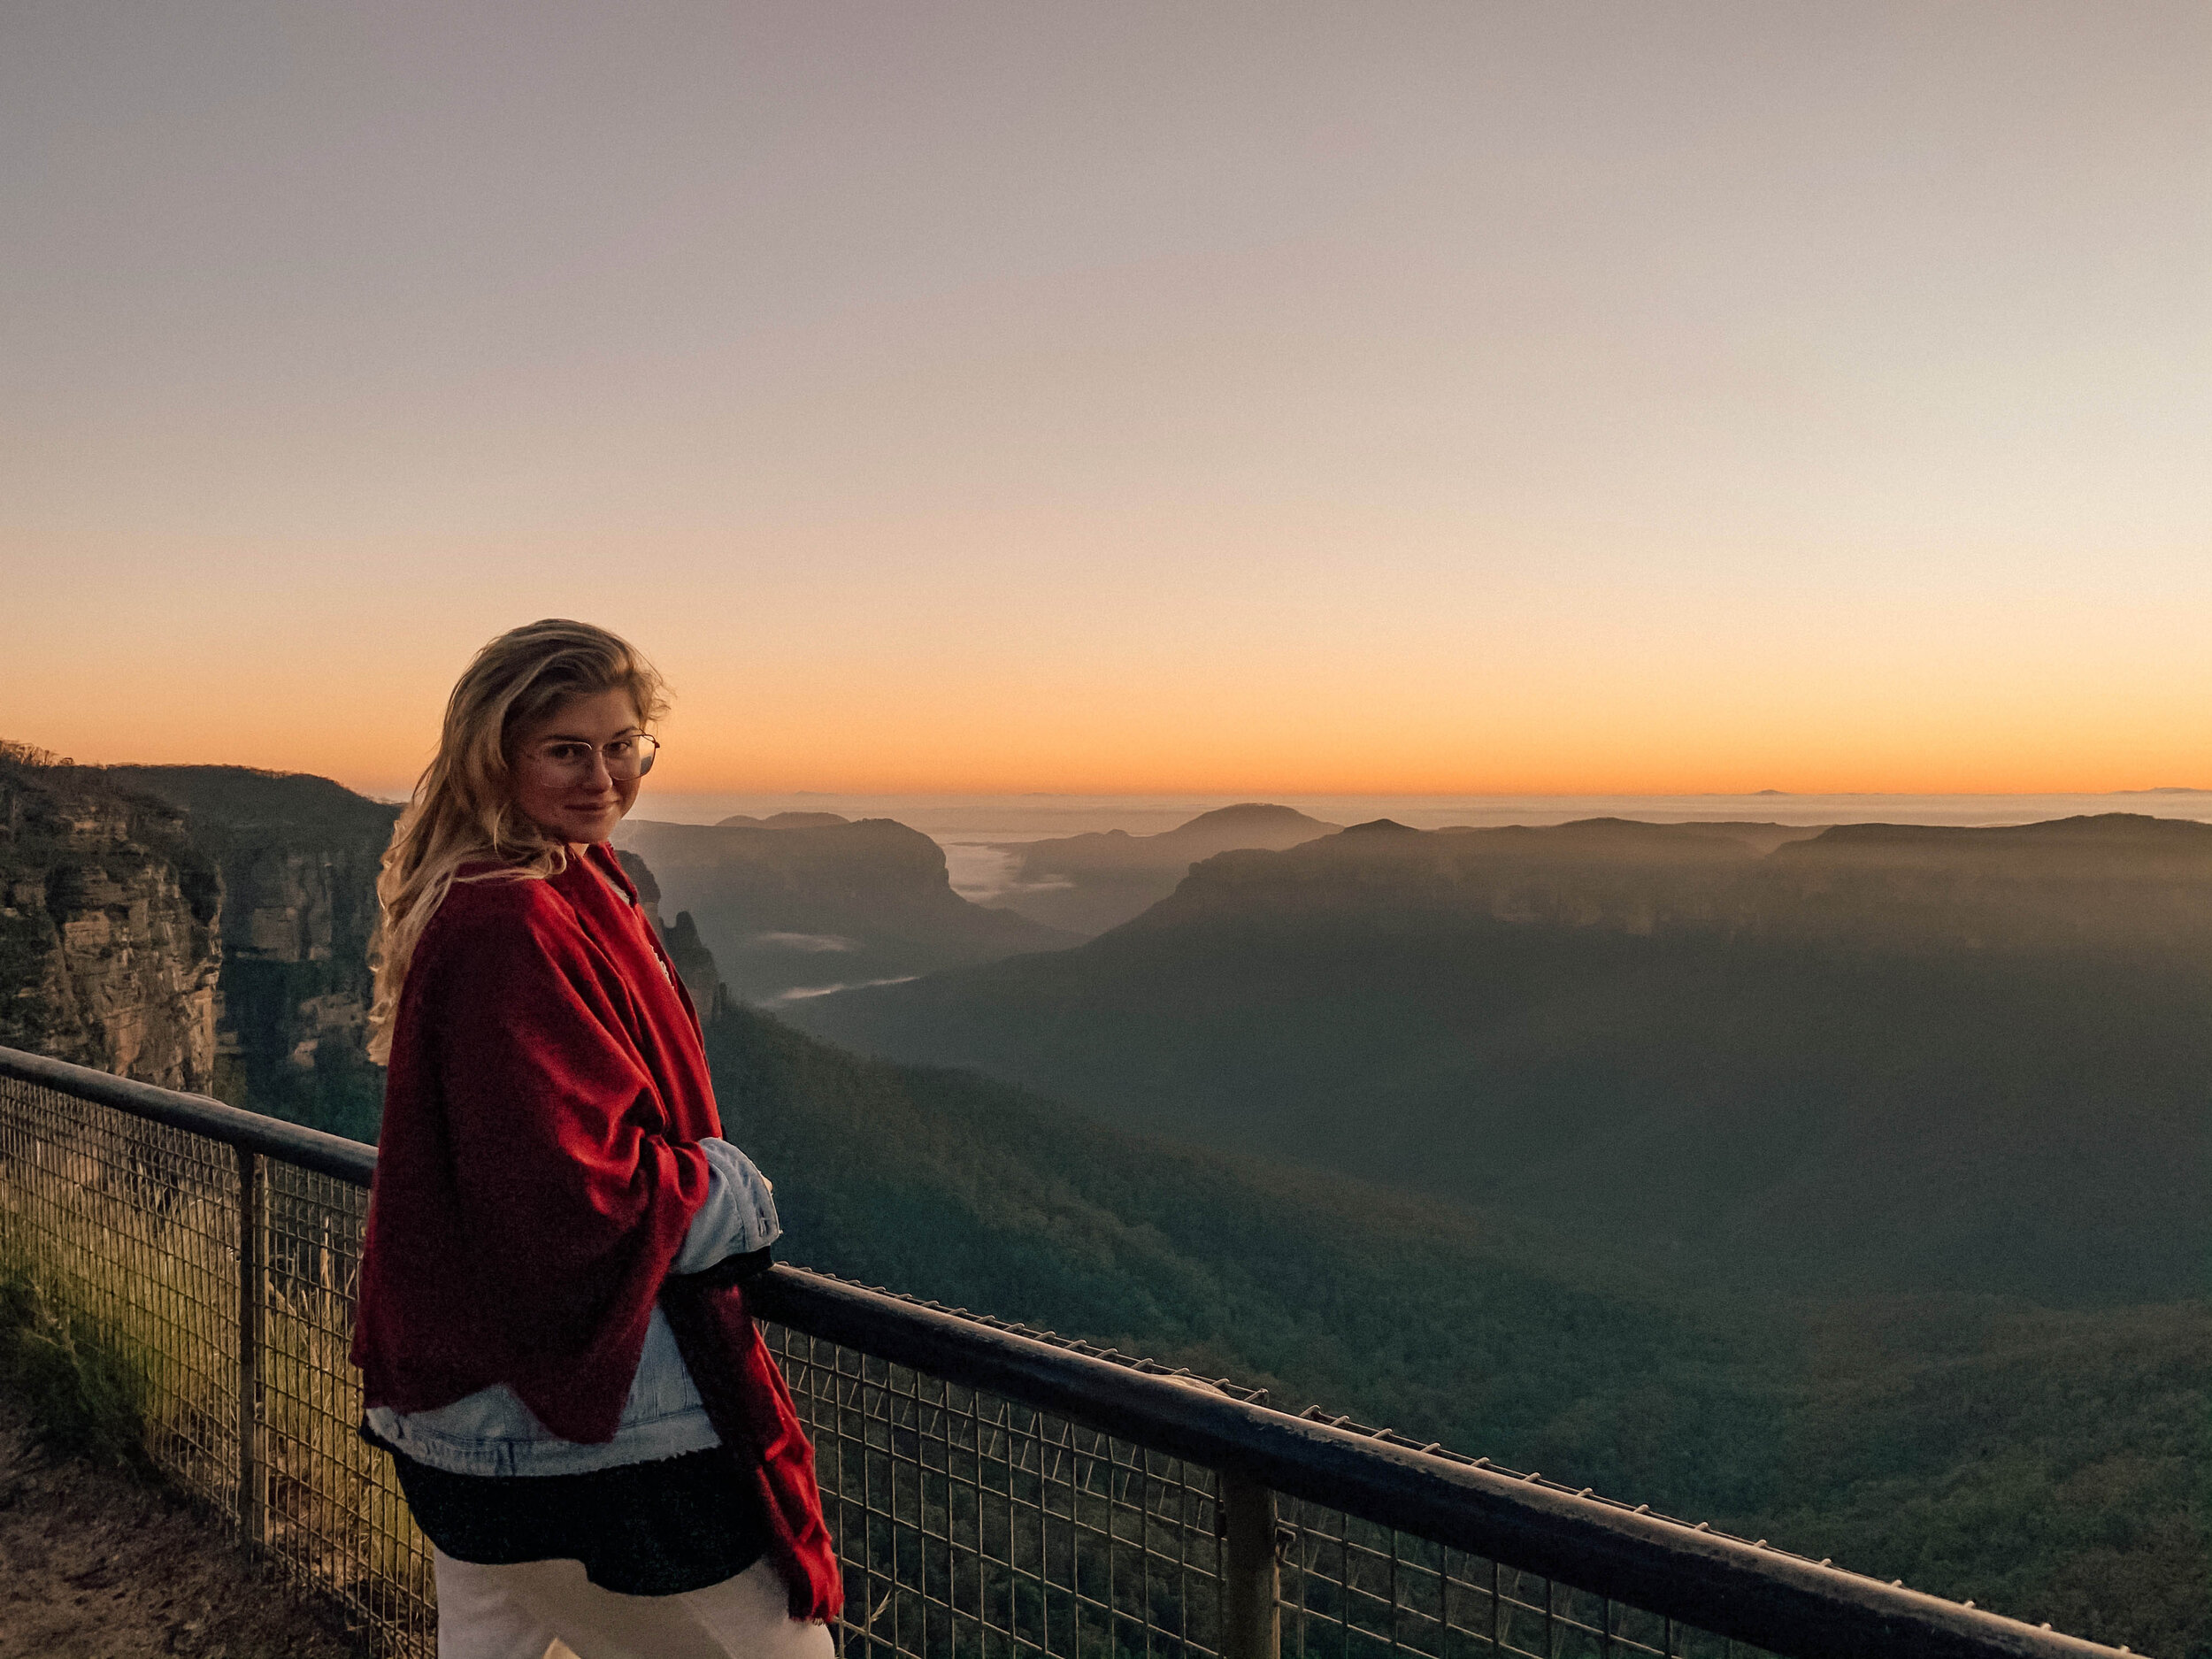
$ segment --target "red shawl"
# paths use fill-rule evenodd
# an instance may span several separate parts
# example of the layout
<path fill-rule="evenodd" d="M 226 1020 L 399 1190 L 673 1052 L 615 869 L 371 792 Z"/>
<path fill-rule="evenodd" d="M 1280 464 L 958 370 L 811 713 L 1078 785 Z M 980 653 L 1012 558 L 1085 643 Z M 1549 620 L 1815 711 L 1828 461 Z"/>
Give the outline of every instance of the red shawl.
<path fill-rule="evenodd" d="M 652 1310 L 710 1184 L 700 1141 L 721 1132 L 695 1009 L 635 902 L 634 888 L 606 846 L 548 879 L 457 881 L 416 946 L 398 1008 L 362 1264 L 352 1360 L 364 1371 L 366 1403 L 407 1412 L 434 1409 L 503 1382 L 558 1436 L 588 1444 L 611 1440 L 640 1358 Z M 740 1286 L 703 1290 L 677 1280 L 667 1304 L 680 1348 L 724 1444 L 751 1453 L 793 1617 L 826 1620 L 841 1609 L 841 1585 L 816 1483 L 812 1452 L 777 1366 L 755 1332 Z"/>

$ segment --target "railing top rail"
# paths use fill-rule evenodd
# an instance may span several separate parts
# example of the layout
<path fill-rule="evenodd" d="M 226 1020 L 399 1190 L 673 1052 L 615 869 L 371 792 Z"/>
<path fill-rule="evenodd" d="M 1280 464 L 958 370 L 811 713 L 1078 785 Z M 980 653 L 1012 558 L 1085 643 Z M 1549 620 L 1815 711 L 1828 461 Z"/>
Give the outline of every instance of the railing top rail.
<path fill-rule="evenodd" d="M 1980 1656 L 2116 1655 L 2117 1650 L 1659 1515 L 1379 1432 L 1271 1409 L 1225 1392 L 1221 1384 L 1100 1352 L 1082 1353 L 1029 1332 L 795 1268 L 779 1265 L 752 1285 L 752 1305 L 762 1317 L 949 1380 L 995 1393 L 1207 1466 L 1240 1472 L 1277 1491 L 1805 1659 L 1868 1659 L 1868 1655 Z"/>
<path fill-rule="evenodd" d="M 365 1188 L 371 1184 L 377 1161 L 374 1147 L 230 1105 L 210 1097 L 176 1091 L 19 1050 L 0 1048 L 0 1075 L 38 1085 L 273 1157 Z"/>
<path fill-rule="evenodd" d="M 960 1386 L 975 1387 L 1316 1503 L 1805 1659 L 1860 1659 L 1870 1654 L 1929 1659 L 2085 1659 L 2120 1651 L 1673 1519 L 1378 1431 L 1271 1409 L 1228 1386 L 1015 1326 L 781 1264 L 751 1284 L 750 1297 L 760 1317 Z M 365 1187 L 374 1171 L 374 1148 L 195 1096 L 1 1048 L 0 1073 L 208 1136 Z"/>

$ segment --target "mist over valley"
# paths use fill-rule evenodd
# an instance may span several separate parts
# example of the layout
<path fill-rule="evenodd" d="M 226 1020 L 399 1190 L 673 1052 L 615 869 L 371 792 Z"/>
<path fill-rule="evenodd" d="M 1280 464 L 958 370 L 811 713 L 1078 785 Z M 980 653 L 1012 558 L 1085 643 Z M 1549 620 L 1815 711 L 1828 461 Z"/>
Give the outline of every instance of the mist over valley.
<path fill-rule="evenodd" d="M 1136 836 L 1118 828 L 1070 836 L 1002 843 L 994 849 L 1007 855 L 999 903 L 1048 925 L 1088 936 L 1132 919 L 1172 893 L 1194 863 L 1225 850 L 1288 848 L 1342 828 L 1279 804 L 1241 803 L 1205 812 L 1170 830 Z"/>
<path fill-rule="evenodd" d="M 951 890 L 943 851 L 929 837 L 886 818 L 849 822 L 829 813 L 703 826 L 627 820 L 616 835 L 617 846 L 639 855 L 655 873 L 669 913 L 689 913 L 733 997 L 764 1004 L 823 995 L 833 987 L 898 980 L 941 969 L 1075 943 L 1079 936 L 1013 912 L 973 904 Z"/>

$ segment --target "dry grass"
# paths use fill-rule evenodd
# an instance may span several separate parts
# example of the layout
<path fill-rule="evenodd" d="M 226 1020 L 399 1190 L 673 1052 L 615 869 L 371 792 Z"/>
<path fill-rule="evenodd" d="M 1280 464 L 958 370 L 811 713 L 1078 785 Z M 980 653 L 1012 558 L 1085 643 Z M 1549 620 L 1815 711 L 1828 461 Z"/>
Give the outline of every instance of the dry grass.
<path fill-rule="evenodd" d="M 239 1538 L 270 1576 L 334 1598 L 380 1655 L 429 1655 L 434 1629 L 428 1547 L 409 1517 L 387 1459 L 358 1438 L 359 1381 L 348 1359 L 365 1193 L 289 1167 L 271 1168 L 260 1211 L 262 1332 L 251 1440 L 259 1470 L 241 1500 L 238 1179 L 231 1148 L 17 1082 L 0 1081 L 0 1363 L 54 1452 L 151 1468 Z"/>

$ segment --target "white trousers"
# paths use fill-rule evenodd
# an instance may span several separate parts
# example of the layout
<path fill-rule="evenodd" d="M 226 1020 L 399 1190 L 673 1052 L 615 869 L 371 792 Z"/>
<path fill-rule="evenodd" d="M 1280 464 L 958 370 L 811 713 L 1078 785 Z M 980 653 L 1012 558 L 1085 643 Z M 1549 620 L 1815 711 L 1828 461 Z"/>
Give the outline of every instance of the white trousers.
<path fill-rule="evenodd" d="M 790 1619 L 784 1583 L 766 1557 L 735 1577 L 700 1590 L 665 1597 L 617 1594 L 588 1582 L 580 1561 L 559 1560 L 506 1565 L 481 1565 L 458 1562 L 439 1551 L 434 1554 L 439 1659 L 831 1659 L 834 1647 L 827 1626 Z"/>

